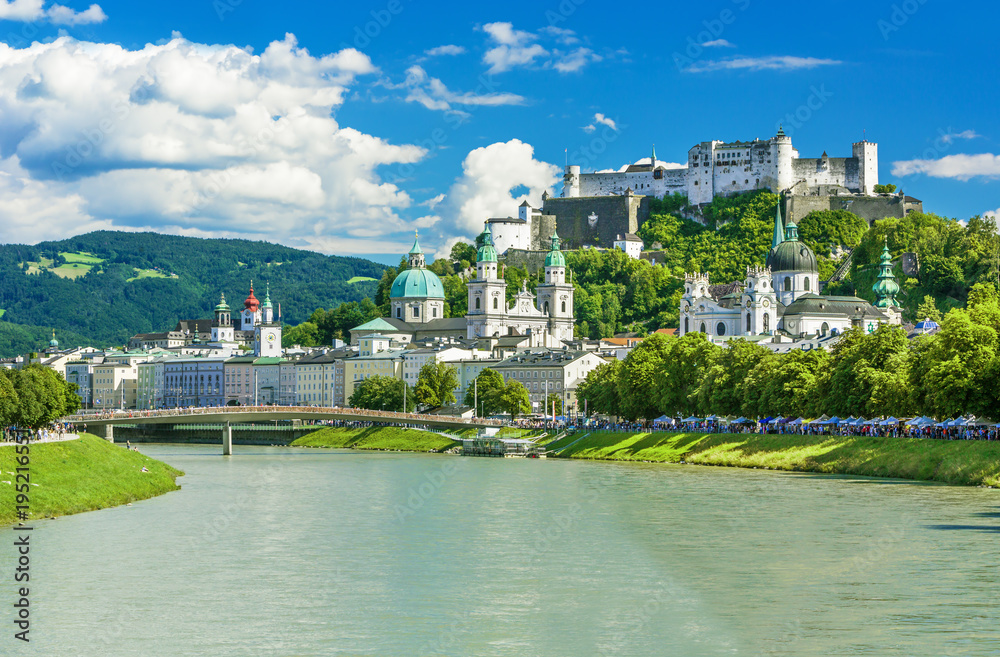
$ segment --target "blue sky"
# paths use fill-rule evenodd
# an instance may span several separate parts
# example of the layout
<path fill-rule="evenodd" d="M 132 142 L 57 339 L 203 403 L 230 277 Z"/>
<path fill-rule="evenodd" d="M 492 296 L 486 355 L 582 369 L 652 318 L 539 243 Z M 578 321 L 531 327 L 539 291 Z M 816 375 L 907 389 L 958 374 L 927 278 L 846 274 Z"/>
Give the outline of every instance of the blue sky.
<path fill-rule="evenodd" d="M 698 141 L 768 138 L 782 121 L 803 157 L 846 156 L 863 134 L 879 144 L 881 182 L 894 182 L 938 214 L 962 218 L 999 209 L 1000 137 L 995 128 L 997 50 L 992 43 L 999 8 L 982 2 L 973 10 L 931 0 L 802 3 L 737 0 L 621 6 L 587 1 L 440 4 L 398 0 L 364 3 L 264 3 L 257 0 L 209 0 L 151 3 L 108 1 L 60 5 L 44 0 L 0 1 L 0 111 L 0 242 L 31 242 L 105 228 L 262 239 L 333 253 L 366 255 L 393 262 L 418 227 L 426 250 L 444 252 L 456 238 L 471 238 L 486 217 L 513 214 L 523 197 L 537 205 L 545 188 L 558 194 L 564 157 L 588 170 L 614 168 L 648 155 L 654 142 L 659 160 L 682 161 Z"/>

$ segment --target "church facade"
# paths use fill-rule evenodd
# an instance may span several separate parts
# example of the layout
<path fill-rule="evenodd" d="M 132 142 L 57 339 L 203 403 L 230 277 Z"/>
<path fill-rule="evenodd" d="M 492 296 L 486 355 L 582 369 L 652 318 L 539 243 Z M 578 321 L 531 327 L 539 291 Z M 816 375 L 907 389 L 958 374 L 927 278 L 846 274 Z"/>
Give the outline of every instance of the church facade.
<path fill-rule="evenodd" d="M 691 273 L 686 275 L 684 292 L 680 305 L 680 336 L 693 331 L 704 333 L 714 341 L 723 342 L 735 337 L 783 336 L 794 340 L 836 336 L 856 325 L 871 333 L 881 324 L 901 324 L 901 314 L 894 296 L 900 290 L 891 271 L 891 259 L 888 248 L 884 249 L 879 279 L 873 289 L 878 300 L 875 305 L 857 297 L 820 295 L 818 262 L 812 250 L 800 240 L 795 222 L 783 223 L 779 204 L 776 214 L 772 245 L 764 268 L 747 268 L 744 281 L 712 286 L 707 274 Z"/>

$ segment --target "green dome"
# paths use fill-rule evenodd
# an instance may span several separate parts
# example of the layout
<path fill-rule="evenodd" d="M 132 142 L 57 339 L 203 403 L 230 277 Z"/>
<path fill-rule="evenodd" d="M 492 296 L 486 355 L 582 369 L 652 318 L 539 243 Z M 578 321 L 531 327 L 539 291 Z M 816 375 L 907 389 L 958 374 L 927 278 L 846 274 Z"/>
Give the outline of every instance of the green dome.
<path fill-rule="evenodd" d="M 818 264 L 814 252 L 805 244 L 796 240 L 782 242 L 770 250 L 766 263 L 773 273 L 796 271 L 814 272 L 818 273 Z"/>
<path fill-rule="evenodd" d="M 558 236 L 557 232 L 554 232 L 551 239 L 552 241 L 551 249 L 546 257 L 544 267 L 566 267 L 565 257 L 560 250 L 560 239 Z"/>
<path fill-rule="evenodd" d="M 477 251 L 477 262 L 497 262 L 497 254 L 489 224 L 487 223 L 482 234 L 477 239 L 477 243 L 480 245 Z"/>
<path fill-rule="evenodd" d="M 411 268 L 403 271 L 396 277 L 391 287 L 390 298 L 445 298 L 442 282 L 434 272 L 423 268 Z"/>
<path fill-rule="evenodd" d="M 217 312 L 230 312 L 230 308 L 226 301 L 223 293 L 220 299 L 220 303 L 213 309 Z"/>

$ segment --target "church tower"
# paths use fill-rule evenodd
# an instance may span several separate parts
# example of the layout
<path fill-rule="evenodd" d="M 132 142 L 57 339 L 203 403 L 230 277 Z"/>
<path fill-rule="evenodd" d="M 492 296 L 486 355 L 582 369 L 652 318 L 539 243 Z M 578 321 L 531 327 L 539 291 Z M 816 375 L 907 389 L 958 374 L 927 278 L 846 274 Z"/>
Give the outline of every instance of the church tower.
<path fill-rule="evenodd" d="M 901 313 L 895 295 L 899 293 L 900 288 L 892 271 L 892 258 L 886 240 L 880 260 L 879 273 L 872 289 L 876 297 L 875 307 L 888 316 L 891 324 L 901 324 Z"/>
<path fill-rule="evenodd" d="M 537 287 L 537 307 L 543 314 L 548 316 L 548 332 L 555 342 L 573 339 L 573 299 L 574 289 L 572 284 L 567 282 L 565 257 L 560 248 L 560 239 L 556 231 L 551 237 L 551 248 L 545 260 L 545 282 Z"/>
<path fill-rule="evenodd" d="M 235 338 L 231 318 L 231 310 L 226 301 L 223 293 L 220 297 L 220 301 L 214 310 L 214 319 L 211 330 L 211 338 L 212 342 L 233 342 Z"/>
<path fill-rule="evenodd" d="M 746 277 L 744 290 L 741 300 L 741 328 L 744 335 L 757 335 L 768 334 L 777 328 L 777 299 L 772 282 L 771 270 L 768 268 L 748 267 Z"/>
<path fill-rule="evenodd" d="M 282 353 L 281 335 L 282 329 L 280 322 L 275 322 L 273 305 L 269 296 L 269 284 L 267 284 L 265 302 L 261 307 L 260 321 L 254 328 L 254 354 L 259 357 L 281 357 Z"/>
<path fill-rule="evenodd" d="M 244 309 L 241 314 L 241 330 L 246 331 L 254 330 L 255 325 L 259 323 L 261 318 L 260 307 L 260 303 L 254 294 L 253 283 L 251 279 L 250 284 L 250 291 L 248 296 L 244 303 Z"/>
<path fill-rule="evenodd" d="M 471 339 L 481 337 L 501 336 L 506 334 L 506 281 L 499 275 L 497 254 L 488 222 L 477 240 L 477 279 L 468 282 L 468 294 L 467 337 Z"/>

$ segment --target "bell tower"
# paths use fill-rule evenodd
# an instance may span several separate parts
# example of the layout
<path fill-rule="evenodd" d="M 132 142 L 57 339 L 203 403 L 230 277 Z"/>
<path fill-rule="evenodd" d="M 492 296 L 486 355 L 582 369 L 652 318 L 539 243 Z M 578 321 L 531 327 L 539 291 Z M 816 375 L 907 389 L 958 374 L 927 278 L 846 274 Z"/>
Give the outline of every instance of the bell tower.
<path fill-rule="evenodd" d="M 556 231 L 551 237 L 551 247 L 545 261 L 545 282 L 537 287 L 537 307 L 543 314 L 548 316 L 548 331 L 554 342 L 573 339 L 573 320 L 574 316 L 573 299 L 574 289 L 572 284 L 567 282 L 566 275 L 567 269 L 564 255 L 560 249 L 560 239 Z"/>
<path fill-rule="evenodd" d="M 468 282 L 467 337 L 471 339 L 506 334 L 506 281 L 499 275 L 497 254 L 488 222 L 477 240 L 477 279 Z"/>

